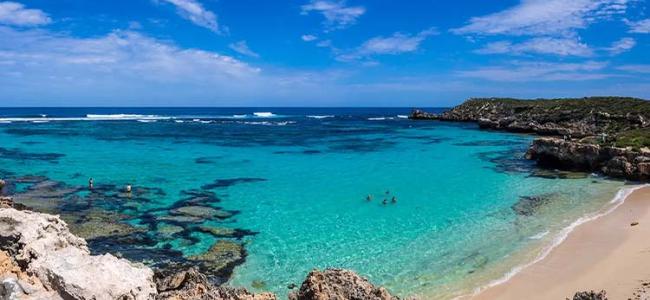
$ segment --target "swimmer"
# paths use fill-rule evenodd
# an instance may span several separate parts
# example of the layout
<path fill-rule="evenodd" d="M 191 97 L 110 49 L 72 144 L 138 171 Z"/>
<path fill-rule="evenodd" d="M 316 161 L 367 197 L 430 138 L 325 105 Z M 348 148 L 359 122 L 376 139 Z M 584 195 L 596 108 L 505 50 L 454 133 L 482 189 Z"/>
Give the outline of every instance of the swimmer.
<path fill-rule="evenodd" d="M 4 187 L 5 187 L 6 183 L 4 180 L 0 179 L 0 194 L 1 194 Z"/>
<path fill-rule="evenodd" d="M 126 184 L 126 192 L 130 194 L 132 191 L 132 187 L 129 183 L 127 186 Z"/>
<path fill-rule="evenodd" d="M 385 193 L 387 194 L 385 195 L 387 195 L 391 194 L 390 193 L 389 189 L 388 191 L 387 189 Z"/>
<path fill-rule="evenodd" d="M 393 204 L 397 203 L 397 199 L 394 195 L 391 200 L 392 205 Z"/>
<path fill-rule="evenodd" d="M 372 201 L 372 197 L 369 193 L 366 198 L 367 201 Z"/>
<path fill-rule="evenodd" d="M 89 188 L 90 189 L 92 190 L 93 188 L 94 180 L 93 178 L 89 178 L 88 184 Z"/>
<path fill-rule="evenodd" d="M 384 200 L 382 202 L 383 205 L 386 205 L 388 201 L 387 200 L 385 197 Z"/>

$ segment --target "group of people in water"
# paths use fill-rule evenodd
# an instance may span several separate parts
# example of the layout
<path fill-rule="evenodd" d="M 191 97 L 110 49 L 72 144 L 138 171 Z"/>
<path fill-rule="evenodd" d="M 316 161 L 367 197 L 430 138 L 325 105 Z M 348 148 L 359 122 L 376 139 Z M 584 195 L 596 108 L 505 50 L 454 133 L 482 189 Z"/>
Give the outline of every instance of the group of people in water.
<path fill-rule="evenodd" d="M 389 190 L 388 190 L 385 192 L 386 196 L 382 201 L 382 205 L 387 205 L 389 201 L 388 198 L 391 194 Z M 392 204 L 396 204 L 397 202 L 397 197 L 393 195 L 391 198 L 390 203 Z M 369 193 L 366 197 L 366 201 L 369 202 L 373 200 L 373 196 L 370 194 Z"/>

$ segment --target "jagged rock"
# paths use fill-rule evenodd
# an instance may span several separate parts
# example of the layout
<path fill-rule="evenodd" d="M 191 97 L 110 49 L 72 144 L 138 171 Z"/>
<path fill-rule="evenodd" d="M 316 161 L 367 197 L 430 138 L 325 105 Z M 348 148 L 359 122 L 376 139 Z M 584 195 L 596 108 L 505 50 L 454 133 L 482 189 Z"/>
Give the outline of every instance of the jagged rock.
<path fill-rule="evenodd" d="M 536 160 L 539 165 L 555 168 L 587 170 L 588 171 L 600 171 L 607 175 L 614 177 L 620 177 L 632 180 L 647 179 L 650 177 L 650 156 L 646 156 L 631 149 L 612 147 L 602 147 L 598 145 L 587 144 L 555 138 L 539 138 L 534 140 L 525 156 L 528 159 Z"/>
<path fill-rule="evenodd" d="M 14 204 L 13 199 L 10 197 L 6 197 L 0 196 L 0 208 L 12 208 Z"/>
<path fill-rule="evenodd" d="M 198 300 L 277 300 L 276 296 L 270 293 L 253 294 L 243 289 L 226 287 L 222 286 L 218 287 L 211 284 L 205 276 L 193 268 L 186 271 L 179 272 L 169 275 L 156 274 L 156 285 L 159 292 L 155 299 L 164 300 L 183 300 L 187 299 Z"/>
<path fill-rule="evenodd" d="M 596 292 L 592 291 L 586 292 L 587 291 L 579 292 L 578 292 L 574 295 L 572 299 L 575 300 L 607 300 L 606 292 L 603 290 L 599 292 Z M 567 300 L 571 299 L 567 298 Z"/>
<path fill-rule="evenodd" d="M 19 266 L 24 266 L 26 272 L 38 278 L 46 289 L 56 292 L 59 296 L 65 299 L 152 299 L 156 293 L 152 270 L 142 265 L 133 264 L 126 260 L 117 258 L 108 254 L 100 256 L 91 256 L 84 240 L 70 233 L 66 224 L 59 217 L 40 213 L 5 208 L 0 210 L 0 250 L 7 251 Z"/>
<path fill-rule="evenodd" d="M 387 290 L 381 287 L 375 287 L 366 279 L 349 270 L 337 269 L 328 269 L 324 271 L 314 270 L 310 272 L 298 291 L 289 294 L 289 300 L 342 300 L 346 299 L 363 300 L 398 300 L 399 298 L 391 295 Z"/>

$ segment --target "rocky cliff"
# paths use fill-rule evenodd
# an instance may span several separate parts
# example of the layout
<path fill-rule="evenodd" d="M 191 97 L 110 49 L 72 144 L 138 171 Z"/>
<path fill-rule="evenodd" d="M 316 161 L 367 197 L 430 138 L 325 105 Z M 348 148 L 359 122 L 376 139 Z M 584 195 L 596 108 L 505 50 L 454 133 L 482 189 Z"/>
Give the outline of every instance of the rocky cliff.
<path fill-rule="evenodd" d="M 537 161 L 540 165 L 555 168 L 586 171 L 600 171 L 609 176 L 637 180 L 649 180 L 650 144 L 650 101 L 632 98 L 610 97 L 592 97 L 579 99 L 526 100 L 510 99 L 471 99 L 460 105 L 440 114 L 432 114 L 415 109 L 409 118 L 416 120 L 432 120 L 466 122 L 476 122 L 481 128 L 534 134 L 553 137 L 534 139 L 526 157 Z"/>
<path fill-rule="evenodd" d="M 97 256 L 90 255 L 85 240 L 70 233 L 66 223 L 57 216 L 13 209 L 13 199 L 3 196 L 0 200 L 0 299 L 58 299 L 101 300 L 105 299 L 134 300 L 146 299 L 179 300 L 203 299 L 208 300 L 277 300 L 276 295 L 269 293 L 253 294 L 244 289 L 221 286 L 216 286 L 204 275 L 194 269 L 168 274 L 155 273 L 149 268 L 141 264 L 135 264 L 108 254 Z M 344 270 L 326 270 L 322 272 L 313 271 L 302 285 L 299 291 L 291 295 L 291 299 L 300 300 L 354 299 L 361 300 L 398 300 L 384 289 L 374 286 L 367 280 L 350 271 Z"/>

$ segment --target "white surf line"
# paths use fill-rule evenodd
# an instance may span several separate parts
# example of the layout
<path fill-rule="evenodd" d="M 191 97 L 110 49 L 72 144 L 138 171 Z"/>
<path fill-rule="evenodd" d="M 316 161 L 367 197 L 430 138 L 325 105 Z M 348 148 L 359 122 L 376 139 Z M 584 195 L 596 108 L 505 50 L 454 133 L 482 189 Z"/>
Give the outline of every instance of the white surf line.
<path fill-rule="evenodd" d="M 568 226 L 562 229 L 555 237 L 551 243 L 542 249 L 536 258 L 529 262 L 515 267 L 501 277 L 475 289 L 471 294 L 461 295 L 452 299 L 458 299 L 476 296 L 483 291 L 489 288 L 505 283 L 526 268 L 531 266 L 539 262 L 545 258 L 558 246 L 563 242 L 576 227 L 583 224 L 607 215 L 616 210 L 619 206 L 623 204 L 628 197 L 634 192 L 640 189 L 650 186 L 650 184 L 644 184 L 627 188 L 621 188 L 610 202 L 611 206 L 604 211 L 588 214 L 578 219 Z"/>

